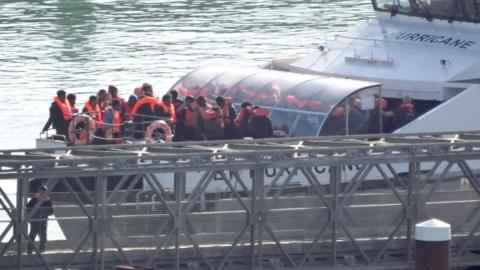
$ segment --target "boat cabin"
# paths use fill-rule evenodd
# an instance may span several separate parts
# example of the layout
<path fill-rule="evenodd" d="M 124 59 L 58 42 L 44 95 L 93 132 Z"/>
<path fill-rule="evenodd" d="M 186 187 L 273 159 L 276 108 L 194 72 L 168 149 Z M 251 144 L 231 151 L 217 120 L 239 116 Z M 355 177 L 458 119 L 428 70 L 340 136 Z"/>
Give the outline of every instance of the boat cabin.
<path fill-rule="evenodd" d="M 448 20 L 449 22 L 456 21 L 474 22 L 476 23 L 480 22 L 480 1 L 476 0 L 420 0 L 416 1 L 410 0 L 372 0 L 372 2 L 376 11 L 384 11 L 389 12 L 393 15 L 400 14 L 421 17 L 423 17 L 430 21 L 435 19 Z"/>
<path fill-rule="evenodd" d="M 364 81 L 309 75 L 292 73 L 254 68 L 242 68 L 216 66 L 197 69 L 180 79 L 172 88 L 178 91 L 181 96 L 205 96 L 213 105 L 217 96 L 231 97 L 238 111 L 242 102 L 248 101 L 254 105 L 267 108 L 274 127 L 274 137 L 296 137 L 326 135 L 341 135 L 375 133 L 381 133 L 381 116 L 379 102 L 381 98 L 381 91 L 380 84 Z"/>

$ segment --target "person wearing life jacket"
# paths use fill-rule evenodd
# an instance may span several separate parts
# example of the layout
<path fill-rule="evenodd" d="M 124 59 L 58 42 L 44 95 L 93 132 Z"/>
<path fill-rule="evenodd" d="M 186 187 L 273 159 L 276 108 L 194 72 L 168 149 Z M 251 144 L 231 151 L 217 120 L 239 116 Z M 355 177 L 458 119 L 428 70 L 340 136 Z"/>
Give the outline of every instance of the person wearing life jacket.
<path fill-rule="evenodd" d="M 204 120 L 203 118 L 204 126 L 203 133 L 204 137 L 208 140 L 220 140 L 224 139 L 224 130 L 223 113 L 221 108 L 217 106 L 213 106 L 212 108 L 206 110 L 204 114 Z"/>
<path fill-rule="evenodd" d="M 116 86 L 110 85 L 108 87 L 108 94 L 110 103 L 115 99 L 119 100 L 120 104 L 120 110 L 122 109 L 125 102 L 125 99 L 119 96 L 118 93 L 118 89 Z"/>
<path fill-rule="evenodd" d="M 122 128 L 123 120 L 122 122 L 120 107 L 121 109 L 121 103 L 119 99 L 113 99 L 109 108 L 105 112 L 104 129 L 107 139 L 111 142 L 116 143 L 120 143 L 123 141 L 117 139 L 122 137 Z"/>
<path fill-rule="evenodd" d="M 39 247 L 40 252 L 42 253 L 45 251 L 45 247 L 47 240 L 47 222 L 49 216 L 53 215 L 53 211 L 52 202 L 51 198 L 47 194 L 47 188 L 43 185 L 39 187 L 38 191 L 28 202 L 26 206 L 27 214 L 29 215 L 32 214 L 29 223 L 30 223 L 30 229 L 29 238 L 33 244 L 37 235 L 39 235 L 40 240 Z M 28 246 L 28 254 L 31 254 L 33 250 L 33 245 L 29 243 Z M 39 204 L 36 210 L 35 210 L 35 206 Z M 32 211 L 36 211 L 33 214 Z"/>
<path fill-rule="evenodd" d="M 179 109 L 177 117 L 177 122 L 175 128 L 175 132 L 174 141 L 191 141 L 196 140 L 195 136 L 194 121 L 194 110 L 193 106 L 195 99 L 191 96 L 187 96 L 185 99 L 185 104 Z"/>
<path fill-rule="evenodd" d="M 200 92 L 200 86 L 196 85 L 190 88 L 183 86 L 178 89 L 179 94 L 183 96 L 198 96 Z"/>
<path fill-rule="evenodd" d="M 97 103 L 99 106 L 102 113 L 103 113 L 108 106 L 109 102 L 110 102 L 109 97 L 106 90 L 104 89 L 100 89 L 97 94 Z"/>
<path fill-rule="evenodd" d="M 412 102 L 412 98 L 408 96 L 404 96 L 402 102 L 402 104 L 394 110 L 394 120 L 395 126 L 397 129 L 405 125 L 411 121 L 415 118 L 415 108 Z"/>
<path fill-rule="evenodd" d="M 93 96 L 90 96 L 88 101 L 85 104 L 85 106 L 82 111 L 84 113 L 88 113 L 88 115 L 92 118 L 95 123 L 95 125 L 96 129 L 100 129 L 103 128 L 104 121 L 103 116 L 104 116 L 98 103 L 98 99 L 97 96 L 91 95 Z"/>
<path fill-rule="evenodd" d="M 305 105 L 306 104 L 305 101 L 298 98 L 294 95 L 287 95 L 285 99 L 286 103 L 287 104 L 288 108 L 299 109 L 303 108 Z"/>
<path fill-rule="evenodd" d="M 268 138 L 273 136 L 273 126 L 271 120 L 268 115 L 269 111 L 265 108 L 261 108 L 258 106 L 254 106 L 252 112 L 249 123 L 249 128 L 250 136 L 256 139 Z"/>
<path fill-rule="evenodd" d="M 72 114 L 78 114 L 79 112 L 78 107 L 77 109 L 75 105 L 76 103 L 76 95 L 72 93 L 71 93 L 67 95 L 67 99 L 70 105 Z"/>
<path fill-rule="evenodd" d="M 241 109 L 238 115 L 234 121 L 234 123 L 236 130 L 235 134 L 236 132 L 235 138 L 241 139 L 242 138 L 246 137 L 250 137 L 249 130 L 249 123 L 252 112 L 252 105 L 249 101 L 244 101 L 241 105 Z"/>
<path fill-rule="evenodd" d="M 177 90 L 173 89 L 169 91 L 170 96 L 171 94 L 172 99 L 172 103 L 175 109 L 175 112 L 178 116 L 178 113 L 179 109 L 183 106 L 185 102 L 180 98 L 179 99 L 179 94 Z"/>
<path fill-rule="evenodd" d="M 158 103 L 158 105 L 156 108 L 155 114 L 160 117 L 168 118 L 167 123 L 172 127 L 172 131 L 177 120 L 176 117 L 176 111 L 174 106 L 172 103 L 172 97 L 170 94 L 166 94 L 162 97 L 162 101 Z"/>
<path fill-rule="evenodd" d="M 142 86 L 142 90 L 144 95 L 140 97 L 132 109 L 131 114 L 133 117 L 133 121 L 135 125 L 134 139 L 144 139 L 145 132 L 149 124 L 157 119 L 155 115 L 156 108 L 158 105 L 158 99 L 153 96 L 153 86 L 145 82 Z"/>
<path fill-rule="evenodd" d="M 104 126 L 104 114 L 101 110 L 100 105 L 99 107 L 97 96 L 93 95 L 89 97 L 89 99 L 85 104 L 85 106 L 82 111 L 83 113 L 87 113 L 93 121 L 95 125 L 94 139 L 91 144 L 103 144 L 106 142 L 105 139 L 105 133 L 103 128 Z"/>
<path fill-rule="evenodd" d="M 216 104 L 221 108 L 223 113 L 224 131 L 225 139 L 235 139 L 235 127 L 234 122 L 237 116 L 237 112 L 233 105 L 233 99 L 229 97 L 225 98 L 218 96 L 216 99 Z"/>
<path fill-rule="evenodd" d="M 205 127 L 204 123 L 208 118 L 207 111 L 211 109 L 211 105 L 207 103 L 206 98 L 203 96 L 199 96 L 196 100 L 196 105 L 194 109 L 193 123 L 195 132 L 195 138 L 198 140 L 205 140 L 207 139 L 205 135 Z"/>
<path fill-rule="evenodd" d="M 132 110 L 137 102 L 138 98 L 134 95 L 133 94 L 129 97 L 128 101 L 123 104 L 123 107 L 121 111 L 122 113 L 122 119 L 124 122 L 133 120 Z"/>
<path fill-rule="evenodd" d="M 53 127 L 56 131 L 56 134 L 64 136 L 65 139 L 68 138 L 68 129 L 69 123 L 72 118 L 72 114 L 70 105 L 66 97 L 66 92 L 63 90 L 59 90 L 56 97 L 54 97 L 54 101 L 51 103 L 50 110 L 49 118 L 43 128 L 42 133 L 47 131 L 53 123 Z"/>

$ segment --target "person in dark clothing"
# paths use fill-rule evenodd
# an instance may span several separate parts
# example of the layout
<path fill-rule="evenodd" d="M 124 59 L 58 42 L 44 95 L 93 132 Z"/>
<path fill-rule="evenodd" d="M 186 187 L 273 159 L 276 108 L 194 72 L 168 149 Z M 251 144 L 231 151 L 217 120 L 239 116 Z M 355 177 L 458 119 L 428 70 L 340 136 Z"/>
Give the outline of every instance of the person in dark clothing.
<path fill-rule="evenodd" d="M 122 118 L 124 122 L 128 121 L 133 120 L 133 118 L 132 111 L 138 99 L 135 95 L 130 95 L 130 96 L 127 102 L 125 102 L 122 108 L 121 115 L 122 113 Z"/>
<path fill-rule="evenodd" d="M 110 96 L 109 98 L 111 103 L 115 99 L 119 100 L 121 108 L 122 108 L 125 102 L 124 98 L 120 97 L 118 94 L 118 88 L 116 86 L 110 85 L 108 87 L 108 93 Z"/>
<path fill-rule="evenodd" d="M 347 134 L 367 134 L 368 132 L 369 122 L 368 124 L 369 116 L 369 112 L 361 109 L 361 100 L 356 98 L 351 100 L 348 113 L 348 129 L 349 133 Z"/>
<path fill-rule="evenodd" d="M 177 112 L 177 115 L 180 109 L 184 104 L 185 102 L 183 100 L 178 97 L 178 91 L 173 89 L 174 90 L 170 90 L 169 93 L 171 95 L 172 101 L 171 101 L 174 106 L 176 114 Z"/>
<path fill-rule="evenodd" d="M 71 109 L 69 103 L 66 99 L 66 91 L 62 90 L 57 91 L 57 95 L 51 105 L 49 118 L 42 130 L 42 133 L 47 131 L 53 123 L 53 127 L 58 135 L 62 135 L 68 138 L 68 128 L 70 121 L 72 118 Z"/>
<path fill-rule="evenodd" d="M 195 133 L 193 121 L 194 113 L 192 106 L 195 100 L 192 96 L 187 96 L 185 99 L 185 104 L 179 109 L 177 117 L 177 123 L 175 127 L 175 134 L 174 141 L 190 141 L 195 140 Z"/>
<path fill-rule="evenodd" d="M 273 128 L 272 123 L 268 115 L 268 110 L 264 108 L 261 108 L 256 105 L 253 109 L 252 115 L 249 122 L 249 131 L 251 136 L 255 139 L 269 138 L 273 136 Z"/>
<path fill-rule="evenodd" d="M 195 132 L 195 140 L 206 140 L 205 131 L 206 127 L 205 126 L 205 122 L 207 119 L 207 112 L 212 108 L 210 104 L 208 104 L 206 99 L 205 96 L 200 95 L 202 96 L 198 96 L 195 103 L 193 119 L 193 124 Z"/>
<path fill-rule="evenodd" d="M 102 111 L 103 111 L 107 108 L 109 104 L 109 100 L 107 92 L 105 89 L 100 89 L 97 94 L 97 102 L 101 110 Z"/>
<path fill-rule="evenodd" d="M 28 246 L 28 253 L 31 254 L 33 250 L 33 244 L 37 235 L 39 235 L 40 241 L 39 249 L 42 254 L 45 250 L 45 246 L 47 241 L 47 225 L 48 217 L 54 214 L 53 213 L 52 200 L 47 195 L 47 189 L 44 185 L 40 186 L 38 192 L 30 200 L 26 206 L 28 216 L 33 212 L 31 216 L 30 223 L 30 229 L 29 238 L 31 241 Z M 34 208 L 38 203 L 39 205 L 35 212 Z"/>
<path fill-rule="evenodd" d="M 346 112 L 344 107 L 344 104 L 340 105 L 342 106 L 337 106 L 332 109 L 332 111 L 326 120 L 321 130 L 320 136 L 321 135 L 345 135 L 346 133 Z"/>
<path fill-rule="evenodd" d="M 369 134 L 376 134 L 383 133 L 383 130 L 385 130 L 385 117 L 387 117 L 387 113 L 388 113 L 386 110 L 388 105 L 386 100 L 384 98 L 380 98 L 377 94 L 374 94 L 374 108 L 370 110 L 369 126 L 368 131 Z M 382 125 L 379 124 L 381 123 Z"/>
<path fill-rule="evenodd" d="M 236 133 L 235 138 L 242 139 L 240 138 L 248 137 L 250 136 L 249 131 L 249 123 L 252 111 L 252 104 L 246 101 L 241 104 L 241 110 L 234 122 L 236 129 Z"/>
<path fill-rule="evenodd" d="M 76 95 L 72 93 L 71 93 L 67 95 L 67 99 L 69 103 L 71 108 L 71 112 L 72 114 L 76 114 L 79 113 L 78 107 L 77 109 L 75 105 L 76 103 Z"/>
<path fill-rule="evenodd" d="M 237 116 L 237 112 L 232 103 L 234 101 L 230 98 L 224 99 L 224 98 L 220 96 L 216 98 L 216 102 L 218 106 L 222 109 L 223 113 L 224 131 L 225 139 L 235 139 L 235 127 L 234 122 Z"/>
<path fill-rule="evenodd" d="M 156 115 L 163 118 L 168 118 L 172 120 L 174 119 L 175 113 L 173 110 L 175 110 L 174 107 L 172 111 L 172 96 L 169 94 L 165 94 L 162 98 L 162 102 L 158 104 L 160 105 L 155 107 L 155 115 Z"/>
<path fill-rule="evenodd" d="M 204 137 L 208 140 L 220 140 L 224 139 L 224 132 L 223 115 L 222 111 L 220 107 L 215 106 L 210 109 L 205 111 L 204 126 L 203 133 Z"/>
<path fill-rule="evenodd" d="M 394 121 L 396 129 L 400 128 L 405 125 L 411 121 L 415 118 L 415 108 L 409 96 L 405 96 L 402 101 L 402 103 L 399 107 L 395 109 L 393 113 L 394 115 Z"/>

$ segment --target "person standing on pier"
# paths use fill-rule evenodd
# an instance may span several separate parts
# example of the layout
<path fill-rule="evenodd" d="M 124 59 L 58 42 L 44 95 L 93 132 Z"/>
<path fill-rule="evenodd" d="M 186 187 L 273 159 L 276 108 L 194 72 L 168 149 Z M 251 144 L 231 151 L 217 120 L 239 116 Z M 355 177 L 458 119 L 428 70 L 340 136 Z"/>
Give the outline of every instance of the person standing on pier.
<path fill-rule="evenodd" d="M 57 91 L 57 95 L 51 105 L 49 118 L 47 122 L 42 130 L 42 133 L 47 131 L 53 123 L 53 127 L 58 135 L 63 135 L 66 139 L 68 136 L 68 128 L 70 121 L 72 118 L 72 113 L 70 105 L 66 97 L 66 91 L 62 90 Z"/>
<path fill-rule="evenodd" d="M 37 235 L 39 235 L 40 241 L 39 249 L 42 254 L 45 250 L 45 245 L 47 241 L 47 226 L 48 216 L 54 215 L 53 214 L 52 200 L 47 195 L 47 188 L 43 185 L 39 187 L 38 191 L 29 201 L 26 206 L 27 212 L 29 214 L 33 211 L 36 205 L 39 204 L 38 208 L 31 217 L 30 222 L 30 230 L 29 237 L 31 241 L 28 246 L 28 254 L 31 254 L 33 249 L 33 244 Z"/>

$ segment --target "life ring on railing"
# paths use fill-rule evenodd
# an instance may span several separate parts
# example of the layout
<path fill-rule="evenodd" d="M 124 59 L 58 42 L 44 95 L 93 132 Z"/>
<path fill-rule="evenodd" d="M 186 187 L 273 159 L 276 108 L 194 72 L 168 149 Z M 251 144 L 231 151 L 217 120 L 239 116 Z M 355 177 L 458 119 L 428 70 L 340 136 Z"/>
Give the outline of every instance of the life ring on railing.
<path fill-rule="evenodd" d="M 72 145 L 85 145 L 89 144 L 91 136 L 89 136 L 95 132 L 95 124 L 93 120 L 89 116 L 83 115 L 75 115 L 70 122 L 68 129 L 68 138 Z M 83 129 L 81 126 L 83 123 Z"/>
<path fill-rule="evenodd" d="M 149 144 L 153 143 L 153 138 L 152 140 L 153 132 L 158 129 L 161 129 L 165 135 L 165 139 L 164 142 L 167 143 L 171 143 L 172 141 L 173 135 L 170 126 L 163 120 L 157 120 L 153 122 L 147 127 L 145 134 L 145 141 L 148 145 Z"/>

